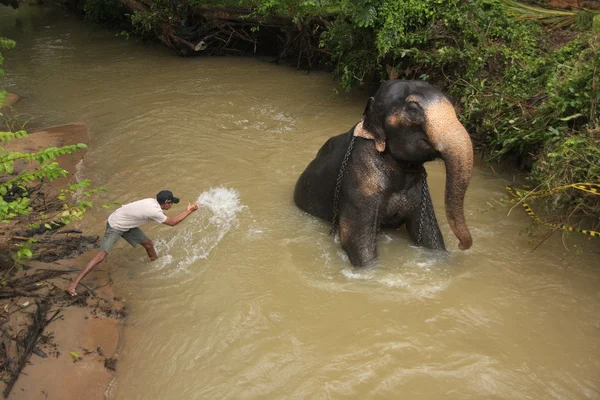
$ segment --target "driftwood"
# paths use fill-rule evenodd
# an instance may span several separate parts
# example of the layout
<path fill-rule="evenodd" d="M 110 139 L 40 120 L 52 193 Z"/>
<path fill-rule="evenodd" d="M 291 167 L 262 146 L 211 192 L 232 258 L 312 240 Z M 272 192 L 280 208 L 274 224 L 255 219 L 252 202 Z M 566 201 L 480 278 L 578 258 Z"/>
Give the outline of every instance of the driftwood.
<path fill-rule="evenodd" d="M 46 326 L 56 318 L 60 310 L 56 311 L 50 319 L 46 319 L 50 306 L 50 302 L 36 302 L 36 311 L 31 314 L 32 322 L 23 339 L 15 338 L 11 338 L 6 332 L 2 331 L 2 343 L 6 349 L 5 340 L 16 340 L 17 352 L 20 353 L 17 358 L 13 360 L 9 359 L 9 355 L 5 354 L 4 366 L 10 373 L 10 375 L 3 393 L 4 398 L 8 398 L 9 395 L 23 368 L 24 368 L 32 353 L 40 336 L 43 332 Z"/>

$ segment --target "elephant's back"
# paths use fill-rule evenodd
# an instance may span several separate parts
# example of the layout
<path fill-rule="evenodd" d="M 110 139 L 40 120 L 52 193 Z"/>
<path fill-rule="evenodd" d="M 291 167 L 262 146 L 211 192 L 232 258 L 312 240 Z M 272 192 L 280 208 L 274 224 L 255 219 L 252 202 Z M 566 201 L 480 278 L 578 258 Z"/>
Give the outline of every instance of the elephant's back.
<path fill-rule="evenodd" d="M 330 138 L 320 149 L 317 154 L 300 176 L 296 184 L 294 192 L 294 201 L 297 206 L 310 214 L 318 217 L 330 222 L 332 219 L 333 199 L 337 177 L 344 153 L 350 142 L 351 138 L 351 131 Z"/>

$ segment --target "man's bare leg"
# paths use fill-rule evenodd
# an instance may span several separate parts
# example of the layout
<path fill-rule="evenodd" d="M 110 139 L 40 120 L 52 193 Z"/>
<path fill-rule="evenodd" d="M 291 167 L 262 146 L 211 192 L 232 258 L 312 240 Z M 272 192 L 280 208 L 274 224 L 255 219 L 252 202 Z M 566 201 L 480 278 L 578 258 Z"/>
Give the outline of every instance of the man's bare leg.
<path fill-rule="evenodd" d="M 84 268 L 66 290 L 71 296 L 77 296 L 76 288 L 79 283 L 93 268 L 104 260 L 107 254 L 105 251 L 100 250 L 96 255 L 96 256 L 89 261 Z"/>
<path fill-rule="evenodd" d="M 140 243 L 146 250 L 148 255 L 150 259 L 150 261 L 155 261 L 158 257 L 152 241 L 149 239 L 141 242 Z"/>

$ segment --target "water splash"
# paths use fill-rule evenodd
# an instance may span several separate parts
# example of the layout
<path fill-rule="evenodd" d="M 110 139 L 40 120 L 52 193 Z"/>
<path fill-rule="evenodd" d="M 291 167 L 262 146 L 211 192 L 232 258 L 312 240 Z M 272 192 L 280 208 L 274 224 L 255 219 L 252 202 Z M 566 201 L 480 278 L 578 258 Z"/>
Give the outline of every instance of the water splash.
<path fill-rule="evenodd" d="M 232 221 L 235 220 L 236 214 L 244 208 L 240 203 L 239 195 L 237 191 L 238 190 L 221 187 L 216 188 L 212 188 L 200 195 L 197 201 L 201 207 L 205 207 L 209 209 L 213 212 L 213 216 L 210 218 L 210 222 L 216 224 L 227 224 Z"/>
<path fill-rule="evenodd" d="M 247 207 L 241 204 L 238 191 L 232 188 L 216 187 L 201 193 L 197 200 L 201 207 L 185 221 L 183 229 L 171 239 L 160 239 L 155 241 L 156 248 L 161 256 L 155 263 L 155 270 L 161 270 L 167 266 L 170 271 L 169 275 L 189 272 L 188 267 L 199 259 L 207 259 L 210 253 L 231 229 L 238 226 L 237 214 Z"/>

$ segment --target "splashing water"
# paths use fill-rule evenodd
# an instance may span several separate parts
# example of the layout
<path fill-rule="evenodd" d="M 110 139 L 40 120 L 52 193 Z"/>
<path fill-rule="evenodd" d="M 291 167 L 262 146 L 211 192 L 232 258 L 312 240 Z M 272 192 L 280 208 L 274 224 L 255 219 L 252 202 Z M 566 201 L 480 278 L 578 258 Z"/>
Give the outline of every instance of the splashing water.
<path fill-rule="evenodd" d="M 213 216 L 210 218 L 210 222 L 214 224 L 228 223 L 235 220 L 236 214 L 244 208 L 244 206 L 240 205 L 239 194 L 235 189 L 230 189 L 222 187 L 217 188 L 212 188 L 199 196 L 197 201 L 200 205 L 209 209 L 213 212 Z"/>
<path fill-rule="evenodd" d="M 155 269 L 160 270 L 168 266 L 171 270 L 170 275 L 182 272 L 188 272 L 187 267 L 199 259 L 207 259 L 210 253 L 230 230 L 238 225 L 237 214 L 247 206 L 241 205 L 238 190 L 222 187 L 216 187 L 201 193 L 197 200 L 200 206 L 197 212 L 188 218 L 183 229 L 176 235 L 168 240 L 156 240 L 155 243 L 160 256 L 156 263 Z"/>

